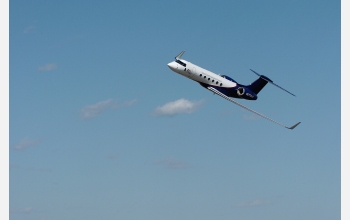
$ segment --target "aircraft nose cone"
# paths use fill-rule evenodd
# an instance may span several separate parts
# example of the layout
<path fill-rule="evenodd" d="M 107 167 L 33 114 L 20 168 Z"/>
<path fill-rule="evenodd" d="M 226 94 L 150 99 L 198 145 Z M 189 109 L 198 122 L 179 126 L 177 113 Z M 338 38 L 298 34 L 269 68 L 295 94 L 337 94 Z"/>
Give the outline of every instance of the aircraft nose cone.
<path fill-rule="evenodd" d="M 177 68 L 177 64 L 175 62 L 171 62 L 167 64 L 168 67 L 172 70 L 178 69 Z"/>

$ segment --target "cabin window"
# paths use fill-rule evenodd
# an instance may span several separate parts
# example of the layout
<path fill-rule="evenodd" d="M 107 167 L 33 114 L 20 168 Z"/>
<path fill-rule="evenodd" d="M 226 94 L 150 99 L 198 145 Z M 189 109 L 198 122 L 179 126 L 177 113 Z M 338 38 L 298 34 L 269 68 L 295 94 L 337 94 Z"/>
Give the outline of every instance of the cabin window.
<path fill-rule="evenodd" d="M 214 80 L 211 81 L 214 82 Z"/>
<path fill-rule="evenodd" d="M 202 77 L 202 74 L 200 74 L 200 77 Z"/>
<path fill-rule="evenodd" d="M 206 76 L 203 77 L 206 78 Z"/>
<path fill-rule="evenodd" d="M 220 83 L 220 86 L 222 86 L 222 83 Z"/>
<path fill-rule="evenodd" d="M 207 79 L 210 81 L 210 78 Z"/>
<path fill-rule="evenodd" d="M 218 81 L 216 81 L 216 84 L 218 84 Z"/>

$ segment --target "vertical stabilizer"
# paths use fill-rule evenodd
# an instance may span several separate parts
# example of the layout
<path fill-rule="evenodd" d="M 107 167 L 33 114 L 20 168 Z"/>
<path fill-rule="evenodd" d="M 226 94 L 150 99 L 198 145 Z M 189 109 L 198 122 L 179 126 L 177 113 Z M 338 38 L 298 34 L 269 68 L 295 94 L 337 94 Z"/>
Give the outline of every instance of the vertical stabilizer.
<path fill-rule="evenodd" d="M 247 86 L 250 90 L 256 94 L 258 94 L 268 82 L 269 81 L 267 81 L 261 77 L 260 77 L 252 83 L 248 86 Z"/>

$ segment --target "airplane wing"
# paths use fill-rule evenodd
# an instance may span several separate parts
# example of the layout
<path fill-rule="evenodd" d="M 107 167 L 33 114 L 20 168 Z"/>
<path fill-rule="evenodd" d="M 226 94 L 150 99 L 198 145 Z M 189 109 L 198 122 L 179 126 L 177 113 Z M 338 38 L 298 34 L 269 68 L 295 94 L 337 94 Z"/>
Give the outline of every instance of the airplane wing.
<path fill-rule="evenodd" d="M 293 129 L 301 123 L 302 122 L 299 122 L 294 125 L 290 127 L 288 127 L 273 120 L 253 110 L 241 104 L 230 98 L 216 89 L 212 87 L 207 87 L 207 89 L 222 97 L 231 102 L 232 102 L 237 105 L 243 108 L 260 116 L 264 118 L 281 126 L 292 130 Z"/>

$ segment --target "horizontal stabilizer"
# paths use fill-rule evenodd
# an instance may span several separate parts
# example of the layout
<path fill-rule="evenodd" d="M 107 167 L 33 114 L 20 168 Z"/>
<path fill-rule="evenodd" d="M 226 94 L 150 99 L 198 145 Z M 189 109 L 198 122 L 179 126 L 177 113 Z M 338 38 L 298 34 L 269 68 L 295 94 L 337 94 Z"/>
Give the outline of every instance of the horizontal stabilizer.
<path fill-rule="evenodd" d="M 263 75 L 258 74 L 258 73 L 251 69 L 250 70 L 261 78 L 265 80 L 275 86 L 281 89 L 294 96 L 295 96 L 294 94 L 281 87 L 274 83 L 273 82 L 272 80 L 267 77 Z"/>

